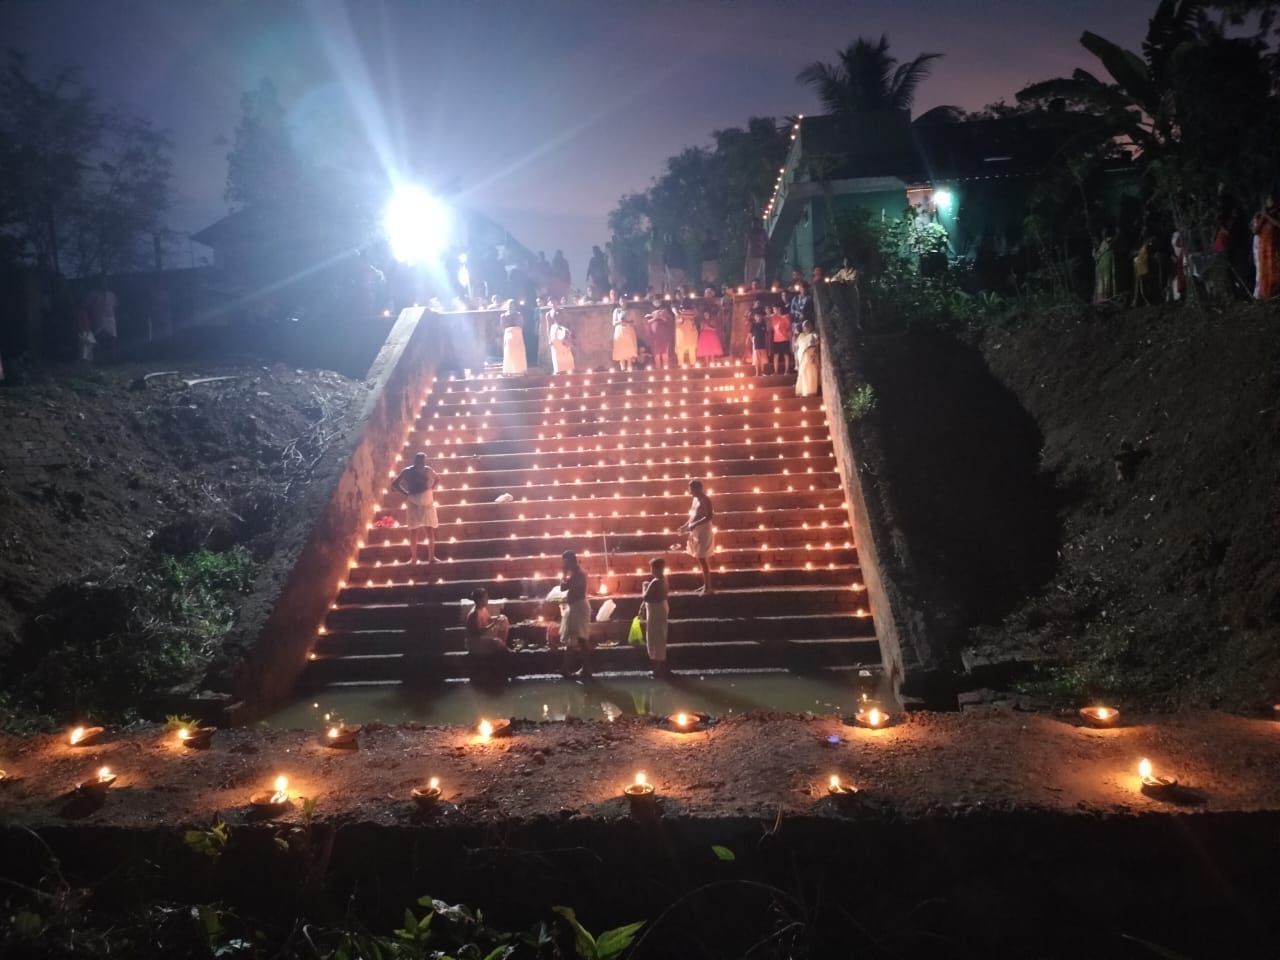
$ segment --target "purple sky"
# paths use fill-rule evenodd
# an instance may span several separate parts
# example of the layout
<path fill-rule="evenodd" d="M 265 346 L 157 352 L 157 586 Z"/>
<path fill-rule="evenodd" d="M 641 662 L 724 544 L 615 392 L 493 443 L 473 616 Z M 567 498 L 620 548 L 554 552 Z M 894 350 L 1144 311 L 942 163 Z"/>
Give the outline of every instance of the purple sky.
<path fill-rule="evenodd" d="M 1077 38 L 1086 28 L 1136 48 L 1156 0 L 866 0 L 862 2 L 763 0 L 515 0 L 362 0 L 350 3 L 286 0 L 7 0 L 0 2 L 0 37 L 29 56 L 37 71 L 73 63 L 100 93 L 170 130 L 175 140 L 178 202 L 170 221 L 177 231 L 196 231 L 224 214 L 225 158 L 242 91 L 269 75 L 296 115 L 345 97 L 356 107 L 389 171 L 461 182 L 467 202 L 501 222 L 533 250 L 564 248 L 579 282 L 592 244 L 606 240 L 605 216 L 622 193 L 646 188 L 668 155 L 707 142 L 711 129 L 742 124 L 748 116 L 818 112 L 813 95 L 793 79 L 805 62 L 825 58 L 858 35 L 887 34 L 900 57 L 930 50 L 946 54 L 917 100 L 917 111 L 945 102 L 972 109 L 1013 93 L 1028 81 L 1064 73 L 1089 61 Z"/>

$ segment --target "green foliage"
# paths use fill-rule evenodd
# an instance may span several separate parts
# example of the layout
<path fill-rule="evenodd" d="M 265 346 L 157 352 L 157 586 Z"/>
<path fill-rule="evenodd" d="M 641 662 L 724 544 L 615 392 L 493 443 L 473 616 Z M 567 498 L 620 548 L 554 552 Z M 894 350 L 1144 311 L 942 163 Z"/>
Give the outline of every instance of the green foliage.
<path fill-rule="evenodd" d="M 128 576 L 123 570 L 100 582 L 73 584 L 55 589 L 45 601 L 20 647 L 7 661 L 0 680 L 4 692 L 19 712 L 94 716 L 100 719 L 128 719 L 138 714 L 141 704 L 201 670 L 234 622 L 239 597 L 250 589 L 258 565 L 243 547 L 223 552 L 202 551 L 181 556 L 162 556 L 153 560 L 140 575 Z"/>
<path fill-rule="evenodd" d="M 929 76 L 932 66 L 943 55 L 936 53 L 921 53 L 911 60 L 900 64 L 889 52 L 890 46 L 887 36 L 882 35 L 877 42 L 861 36 L 837 53 L 837 63 L 812 62 L 801 70 L 797 77 L 797 82 L 814 88 L 826 112 L 837 116 L 862 113 L 911 109 L 919 86 Z"/>
<path fill-rule="evenodd" d="M 164 728 L 165 732 L 172 733 L 184 728 L 192 728 L 200 726 L 200 722 L 195 718 L 188 715 L 166 715 Z"/>
<path fill-rule="evenodd" d="M 230 827 L 218 818 L 209 830 L 187 830 L 184 834 L 184 842 L 187 847 L 197 854 L 207 857 L 215 861 L 219 859 L 224 851 L 230 839 Z"/>
<path fill-rule="evenodd" d="M 867 417 L 876 409 L 878 402 L 871 384 L 864 384 L 852 392 L 845 402 L 845 414 L 847 422 L 857 422 Z"/>
<path fill-rule="evenodd" d="M 644 923 L 640 922 L 633 923 L 601 933 L 598 937 L 593 937 L 577 919 L 575 911 L 571 908 L 563 906 L 557 906 L 552 909 L 566 920 L 575 936 L 575 953 L 579 960 L 613 960 L 623 954 L 629 947 Z"/>
<path fill-rule="evenodd" d="M 662 257 L 670 244 L 684 261 L 688 277 L 698 277 L 703 242 L 709 233 L 719 247 L 721 276 L 742 275 L 747 232 L 757 215 L 757 206 L 770 195 L 777 172 L 787 153 L 788 135 L 772 118 L 752 117 L 745 128 L 718 129 L 712 133 L 713 146 L 688 148 L 667 160 L 666 169 L 646 192 L 623 196 L 608 218 L 615 252 L 626 278 L 627 292 L 647 291 L 649 259 Z"/>
<path fill-rule="evenodd" d="M 718 845 L 712 845 L 712 851 L 719 860 L 729 862 L 733 862 L 736 858 L 734 852 L 730 849 L 724 846 Z"/>

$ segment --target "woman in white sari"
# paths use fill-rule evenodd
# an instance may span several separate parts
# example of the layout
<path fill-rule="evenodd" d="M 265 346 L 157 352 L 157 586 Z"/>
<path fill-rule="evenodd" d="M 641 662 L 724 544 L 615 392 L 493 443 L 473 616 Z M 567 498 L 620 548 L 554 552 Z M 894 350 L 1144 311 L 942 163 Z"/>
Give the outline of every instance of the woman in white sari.
<path fill-rule="evenodd" d="M 554 374 L 569 373 L 574 372 L 574 358 L 570 342 L 570 331 L 561 319 L 558 311 L 550 317 L 550 325 L 548 331 L 548 337 Z"/>
<path fill-rule="evenodd" d="M 501 318 L 503 328 L 503 358 L 502 371 L 504 375 L 521 375 L 527 373 L 527 362 L 523 331 L 523 317 L 515 308 L 513 300 L 507 300 Z"/>
<path fill-rule="evenodd" d="M 820 390 L 819 344 L 812 320 L 806 320 L 796 341 L 797 368 L 798 372 L 795 390 L 797 397 L 816 397 Z"/>

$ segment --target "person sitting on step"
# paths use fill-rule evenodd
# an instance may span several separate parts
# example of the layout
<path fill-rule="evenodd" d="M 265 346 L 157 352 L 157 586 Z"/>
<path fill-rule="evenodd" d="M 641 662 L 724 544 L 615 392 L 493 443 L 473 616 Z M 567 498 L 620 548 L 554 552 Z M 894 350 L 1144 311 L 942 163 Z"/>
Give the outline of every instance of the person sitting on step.
<path fill-rule="evenodd" d="M 503 614 L 493 615 L 489 609 L 489 597 L 486 588 L 477 588 L 471 596 L 474 606 L 466 618 L 465 630 L 466 648 L 469 655 L 482 656 L 502 655 L 510 652 L 508 637 L 510 626 L 508 619 Z"/>

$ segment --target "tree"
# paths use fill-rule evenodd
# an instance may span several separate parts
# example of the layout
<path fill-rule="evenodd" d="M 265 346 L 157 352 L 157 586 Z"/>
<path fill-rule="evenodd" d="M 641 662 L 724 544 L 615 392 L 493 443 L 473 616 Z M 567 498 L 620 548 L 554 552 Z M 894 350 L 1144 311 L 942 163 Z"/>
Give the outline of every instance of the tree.
<path fill-rule="evenodd" d="M 934 62 L 942 57 L 940 53 L 922 53 L 902 64 L 889 53 L 890 45 L 887 36 L 882 35 L 877 43 L 862 36 L 837 53 L 837 60 L 833 65 L 815 60 L 797 74 L 797 82 L 815 88 L 825 110 L 832 115 L 841 116 L 858 113 L 911 110 L 919 86 L 928 76 Z"/>
<path fill-rule="evenodd" d="M 29 260 L 56 277 L 68 273 L 87 275 L 131 268 L 140 263 L 171 204 L 171 148 L 167 136 L 138 118 L 100 107 L 93 92 L 82 85 L 73 70 L 63 69 L 44 82 L 31 77 L 24 57 L 10 50 L 0 81 L 0 228 L 18 259 Z"/>
<path fill-rule="evenodd" d="M 780 129 L 773 118 L 751 117 L 746 126 L 713 131 L 711 147 L 691 147 L 668 159 L 665 172 L 645 192 L 625 195 L 608 217 L 616 253 L 627 275 L 629 290 L 646 288 L 645 268 L 649 254 L 669 242 L 678 245 L 690 269 L 701 260 L 703 240 L 710 234 L 719 246 L 721 276 L 742 274 L 747 230 L 765 203 L 787 150 L 789 126 Z"/>

